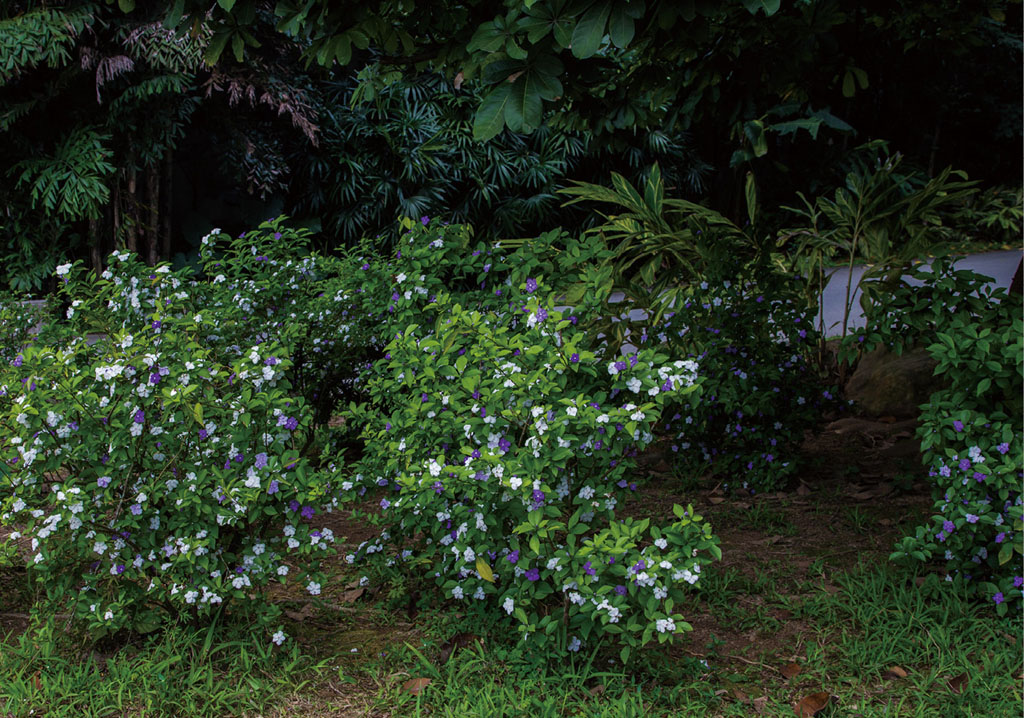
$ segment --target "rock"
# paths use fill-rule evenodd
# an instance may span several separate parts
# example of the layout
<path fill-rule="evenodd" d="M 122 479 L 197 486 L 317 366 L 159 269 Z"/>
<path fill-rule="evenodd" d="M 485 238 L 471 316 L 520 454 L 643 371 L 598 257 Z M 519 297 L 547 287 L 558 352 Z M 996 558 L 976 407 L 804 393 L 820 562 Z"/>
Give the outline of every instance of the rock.
<path fill-rule="evenodd" d="M 879 348 L 861 358 L 845 389 L 846 398 L 854 400 L 858 411 L 875 416 L 913 417 L 918 415 L 920 405 L 927 402 L 931 394 L 942 387 L 940 380 L 932 375 L 937 364 L 924 349 L 915 349 L 900 355 L 893 354 L 884 348 Z"/>

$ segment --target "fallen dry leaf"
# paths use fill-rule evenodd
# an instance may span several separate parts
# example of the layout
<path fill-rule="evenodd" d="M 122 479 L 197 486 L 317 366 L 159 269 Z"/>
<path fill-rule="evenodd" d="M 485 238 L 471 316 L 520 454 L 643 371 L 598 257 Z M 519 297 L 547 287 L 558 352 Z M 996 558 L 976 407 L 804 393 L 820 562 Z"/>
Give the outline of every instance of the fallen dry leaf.
<path fill-rule="evenodd" d="M 780 672 L 787 680 L 794 677 L 801 673 L 802 667 L 796 663 L 789 663 L 782 668 Z"/>
<path fill-rule="evenodd" d="M 827 706 L 831 698 L 830 694 L 826 692 L 821 692 L 806 696 L 798 703 L 795 710 L 798 718 L 812 718 L 815 716 Z"/>
<path fill-rule="evenodd" d="M 403 685 L 401 689 L 413 695 L 419 695 L 424 689 L 424 688 L 432 682 L 430 678 L 421 677 L 408 680 Z"/>
<path fill-rule="evenodd" d="M 442 664 L 447 662 L 456 649 L 464 648 L 479 640 L 477 636 L 467 633 L 459 632 L 441 645 L 439 656 L 439 660 Z"/>
<path fill-rule="evenodd" d="M 801 482 L 796 490 L 796 494 L 800 496 L 807 496 L 811 494 L 810 488 L 805 484 Z"/>
<path fill-rule="evenodd" d="M 966 687 L 968 682 L 968 674 L 965 672 L 948 680 L 948 686 L 951 691 L 956 694 L 962 693 Z"/>
<path fill-rule="evenodd" d="M 878 521 L 879 526 L 888 527 L 893 525 L 893 521 L 891 519 L 883 518 Z"/>
<path fill-rule="evenodd" d="M 760 715 L 764 714 L 766 708 L 767 700 L 767 696 L 761 696 L 753 700 L 753 708 L 756 714 Z"/>
<path fill-rule="evenodd" d="M 604 684 L 598 683 L 589 689 L 589 693 L 594 696 L 599 695 L 605 692 L 606 688 Z"/>
<path fill-rule="evenodd" d="M 736 687 L 732 687 L 729 692 L 736 701 L 744 703 L 748 703 L 749 699 L 745 692 L 740 689 Z"/>
<path fill-rule="evenodd" d="M 877 497 L 874 491 L 863 491 L 852 495 L 851 498 L 855 499 L 859 501 L 866 501 Z"/>
<path fill-rule="evenodd" d="M 359 587 L 358 588 L 350 589 L 341 593 L 339 597 L 339 602 L 343 604 L 353 603 L 365 593 L 365 588 Z"/>
<path fill-rule="evenodd" d="M 720 504 L 724 502 L 726 500 L 722 497 L 714 496 L 709 498 L 709 502 L 714 505 Z"/>
<path fill-rule="evenodd" d="M 899 666 L 892 666 L 881 676 L 885 680 L 900 679 L 905 678 L 909 675 L 906 670 Z"/>
<path fill-rule="evenodd" d="M 307 603 L 298 611 L 284 610 L 284 614 L 290 619 L 297 622 L 301 622 L 313 615 L 314 607 L 312 603 Z"/>

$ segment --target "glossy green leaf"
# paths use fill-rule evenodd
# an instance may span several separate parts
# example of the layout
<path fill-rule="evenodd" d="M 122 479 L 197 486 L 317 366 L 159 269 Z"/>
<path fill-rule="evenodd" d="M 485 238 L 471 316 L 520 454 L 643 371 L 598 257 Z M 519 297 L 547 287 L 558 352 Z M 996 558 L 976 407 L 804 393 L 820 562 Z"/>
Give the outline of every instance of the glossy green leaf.
<path fill-rule="evenodd" d="M 572 35 L 572 54 L 578 58 L 585 58 L 590 57 L 598 51 L 602 42 L 612 6 L 610 0 L 601 0 L 586 11 L 577 23 Z"/>
<path fill-rule="evenodd" d="M 509 83 L 503 83 L 490 92 L 481 103 L 474 118 L 473 129 L 474 140 L 485 141 L 496 136 L 503 128 L 505 124 L 505 112 L 511 97 L 512 87 Z"/>

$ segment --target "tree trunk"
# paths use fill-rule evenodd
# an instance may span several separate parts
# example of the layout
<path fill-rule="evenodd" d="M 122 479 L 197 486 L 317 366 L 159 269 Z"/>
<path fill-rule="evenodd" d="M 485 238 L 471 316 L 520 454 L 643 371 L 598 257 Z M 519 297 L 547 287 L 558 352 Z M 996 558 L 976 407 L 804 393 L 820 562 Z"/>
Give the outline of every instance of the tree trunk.
<path fill-rule="evenodd" d="M 158 165 L 154 164 L 148 167 L 146 171 L 146 181 L 147 185 L 146 192 L 148 214 L 145 230 L 148 252 L 147 263 L 152 266 L 157 263 L 159 256 L 159 214 L 160 192 L 160 169 Z"/>
<path fill-rule="evenodd" d="M 115 175 L 110 214 L 110 234 L 112 247 L 119 250 L 124 248 L 124 244 L 121 236 L 121 183 L 120 175 Z"/>
<path fill-rule="evenodd" d="M 169 261 L 171 257 L 171 225 L 172 203 L 173 159 L 173 150 L 168 149 L 163 160 L 162 168 L 160 223 L 161 256 Z"/>
<path fill-rule="evenodd" d="M 103 258 L 102 246 L 102 239 L 100 229 L 100 223 L 98 219 L 89 218 L 88 223 L 88 239 L 90 246 L 90 259 L 92 268 L 97 275 L 101 274 L 103 270 L 102 262 Z"/>
<path fill-rule="evenodd" d="M 127 177 L 127 185 L 128 195 L 125 210 L 126 221 L 125 244 L 127 251 L 134 253 L 138 251 L 138 228 L 138 200 L 136 190 L 136 171 L 133 167 L 128 170 Z"/>

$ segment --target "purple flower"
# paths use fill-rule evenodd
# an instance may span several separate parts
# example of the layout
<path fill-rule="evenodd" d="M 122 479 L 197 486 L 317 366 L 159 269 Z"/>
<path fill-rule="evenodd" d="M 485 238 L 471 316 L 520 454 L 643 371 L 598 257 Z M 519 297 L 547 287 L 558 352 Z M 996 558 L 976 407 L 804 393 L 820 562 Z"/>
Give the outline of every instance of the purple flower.
<path fill-rule="evenodd" d="M 996 535 L 995 540 L 994 538 L 995 543 L 1000 544 L 1005 540 L 1006 534 L 1005 532 L 1001 532 Z"/>
<path fill-rule="evenodd" d="M 548 317 L 548 312 L 543 308 L 539 308 L 536 313 L 537 323 L 545 321 Z"/>
<path fill-rule="evenodd" d="M 142 512 L 142 508 L 140 504 L 137 503 L 130 506 L 130 510 L 133 515 L 140 515 Z"/>
<path fill-rule="evenodd" d="M 953 522 L 949 520 L 945 520 L 943 523 L 943 531 L 950 534 L 955 531 L 955 526 Z"/>
<path fill-rule="evenodd" d="M 1009 450 L 1009 445 L 1006 441 L 997 446 L 998 453 L 1005 455 Z"/>
<path fill-rule="evenodd" d="M 293 417 L 289 417 L 285 423 L 285 428 L 289 430 L 295 430 L 298 426 L 298 420 Z"/>
<path fill-rule="evenodd" d="M 271 480 L 267 490 L 268 495 L 272 495 L 279 492 L 279 484 L 277 480 Z"/>
<path fill-rule="evenodd" d="M 307 505 L 302 507 L 302 509 L 300 513 L 302 517 L 306 519 L 311 519 L 315 515 L 315 511 L 312 506 Z"/>
<path fill-rule="evenodd" d="M 123 564 L 119 564 L 115 566 L 115 571 L 117 575 L 119 575 L 123 573 L 125 569 L 125 567 Z"/>
<path fill-rule="evenodd" d="M 573 353 L 570 357 L 570 363 L 579 363 L 580 359 L 579 354 L 577 353 Z"/>
<path fill-rule="evenodd" d="M 993 597 L 994 603 L 998 605 L 1004 602 L 1004 597 L 1002 592 L 997 592 Z"/>
<path fill-rule="evenodd" d="M 1020 576 L 1015 576 L 1013 584 L 1015 588 L 1021 588 L 1024 584 L 1024 577 Z"/>
<path fill-rule="evenodd" d="M 421 220 L 422 225 L 425 226 L 429 225 L 429 221 L 430 221 L 428 216 L 422 216 L 420 222 Z"/>
<path fill-rule="evenodd" d="M 984 482 L 987 477 L 987 475 L 976 471 L 973 475 L 977 482 Z"/>
<path fill-rule="evenodd" d="M 534 582 L 538 581 L 540 578 L 539 570 L 536 568 L 531 568 L 525 572 L 525 576 L 529 581 Z"/>
<path fill-rule="evenodd" d="M 297 500 L 293 500 L 289 502 L 288 507 L 290 511 L 295 512 L 299 510 L 300 506 Z"/>
<path fill-rule="evenodd" d="M 592 566 L 591 562 L 587 561 L 584 566 L 584 571 L 586 575 L 592 576 L 596 576 L 596 571 Z"/>
<path fill-rule="evenodd" d="M 509 562 L 513 564 L 517 563 L 519 559 L 519 550 L 514 550 L 506 557 Z"/>
<path fill-rule="evenodd" d="M 262 452 L 255 455 L 254 466 L 256 468 L 262 468 L 268 466 L 268 457 L 266 453 Z"/>
<path fill-rule="evenodd" d="M 961 470 L 966 471 L 972 466 L 970 460 L 965 458 L 960 460 L 958 465 Z"/>
<path fill-rule="evenodd" d="M 627 367 L 626 363 L 623 361 L 618 361 L 614 363 L 614 368 L 618 371 L 624 371 Z"/>
<path fill-rule="evenodd" d="M 22 354 L 18 354 L 15 359 L 11 363 L 13 367 L 19 367 L 23 365 L 24 359 Z"/>
<path fill-rule="evenodd" d="M 536 280 L 532 278 L 527 278 L 525 285 L 526 291 L 530 293 L 535 292 L 538 286 Z"/>
<path fill-rule="evenodd" d="M 440 494 L 444 492 L 444 487 L 443 482 L 437 481 L 433 483 L 432 487 L 436 494 Z"/>
<path fill-rule="evenodd" d="M 627 591 L 626 586 L 622 585 L 616 585 L 614 589 L 615 593 L 621 596 L 626 595 Z"/>
<path fill-rule="evenodd" d="M 208 438 L 209 434 L 206 429 L 200 429 L 198 433 L 198 435 L 201 440 L 206 440 L 204 439 Z"/>
<path fill-rule="evenodd" d="M 134 423 L 139 424 L 143 424 L 145 421 L 145 416 L 144 411 L 140 409 L 135 412 L 133 419 Z"/>
<path fill-rule="evenodd" d="M 111 481 L 111 477 L 104 476 L 97 479 L 97 485 L 101 488 L 105 488 L 109 485 Z"/>
<path fill-rule="evenodd" d="M 974 524 L 978 522 L 979 518 L 978 516 L 970 513 L 966 514 L 966 519 L 968 523 Z"/>
<path fill-rule="evenodd" d="M 963 422 L 959 420 L 955 420 L 953 423 L 953 427 L 956 432 L 961 432 L 964 430 L 964 426 Z"/>
<path fill-rule="evenodd" d="M 387 499 L 381 499 L 380 504 L 381 509 L 385 509 L 385 510 L 389 508 L 391 504 L 390 503 Z"/>

